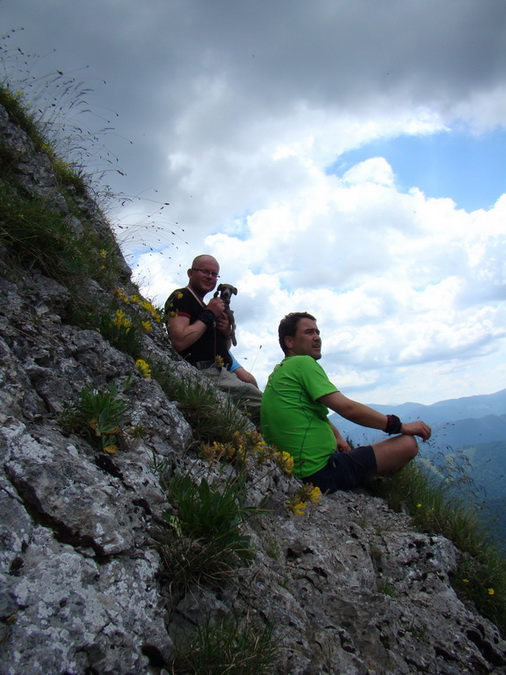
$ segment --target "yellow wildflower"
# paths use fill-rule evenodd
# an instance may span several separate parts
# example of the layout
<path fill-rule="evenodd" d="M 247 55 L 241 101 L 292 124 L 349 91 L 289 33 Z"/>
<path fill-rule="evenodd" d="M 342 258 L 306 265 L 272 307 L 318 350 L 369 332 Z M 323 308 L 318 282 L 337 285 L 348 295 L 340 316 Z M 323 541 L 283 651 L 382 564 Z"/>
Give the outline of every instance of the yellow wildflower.
<path fill-rule="evenodd" d="M 126 315 L 125 314 L 122 310 L 117 310 L 115 316 L 114 320 L 114 324 L 118 326 L 121 326 L 124 319 Z"/>
<path fill-rule="evenodd" d="M 135 295 L 130 296 L 130 301 L 139 306 L 149 312 L 153 319 L 157 322 L 161 322 L 161 317 L 159 311 L 154 307 L 152 303 L 144 299 L 139 296 L 134 294 Z"/>
<path fill-rule="evenodd" d="M 150 333 L 153 329 L 153 327 L 150 321 L 144 321 L 143 320 L 142 325 L 146 332 Z"/>
<path fill-rule="evenodd" d="M 421 503 L 417 503 L 416 505 L 416 509 L 417 507 L 418 509 L 422 507 L 422 504 Z"/>
<path fill-rule="evenodd" d="M 315 486 L 311 490 L 308 495 L 309 501 L 313 504 L 318 504 L 322 496 L 322 494 L 320 488 Z"/>
<path fill-rule="evenodd" d="M 122 301 L 127 304 L 130 304 L 130 299 L 128 295 L 121 289 L 119 288 L 115 288 L 113 292 L 116 297 Z"/>
<path fill-rule="evenodd" d="M 124 328 L 126 333 L 128 333 L 131 327 L 131 321 L 127 318 L 125 313 L 121 310 L 117 310 L 113 322 L 116 326 Z"/>
<path fill-rule="evenodd" d="M 294 460 L 290 453 L 286 452 L 282 452 L 278 454 L 278 465 L 285 473 L 290 474 L 292 473 L 294 464 Z"/>
<path fill-rule="evenodd" d="M 307 507 L 306 503 L 301 501 L 294 504 L 291 504 L 291 509 L 294 514 L 298 516 L 303 516 Z"/>
<path fill-rule="evenodd" d="M 149 364 L 145 361 L 141 359 L 138 359 L 135 364 L 137 369 L 144 377 L 149 378 L 151 377 L 151 372 Z"/>
<path fill-rule="evenodd" d="M 107 251 L 106 253 L 105 249 L 100 249 L 99 253 L 101 257 L 105 259 L 107 256 Z"/>
<path fill-rule="evenodd" d="M 493 588 L 489 588 L 487 589 L 488 595 L 492 596 L 495 595 L 495 590 Z"/>

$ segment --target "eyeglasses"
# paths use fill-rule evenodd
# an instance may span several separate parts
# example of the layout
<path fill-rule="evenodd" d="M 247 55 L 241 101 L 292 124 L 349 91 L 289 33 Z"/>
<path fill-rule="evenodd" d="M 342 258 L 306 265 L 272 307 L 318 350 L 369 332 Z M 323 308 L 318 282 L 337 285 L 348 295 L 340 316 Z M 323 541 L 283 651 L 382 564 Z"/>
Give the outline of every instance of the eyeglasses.
<path fill-rule="evenodd" d="M 197 271 L 200 272 L 206 276 L 210 276 L 216 279 L 218 279 L 220 275 L 216 272 L 206 269 L 192 268 L 193 271 Z"/>

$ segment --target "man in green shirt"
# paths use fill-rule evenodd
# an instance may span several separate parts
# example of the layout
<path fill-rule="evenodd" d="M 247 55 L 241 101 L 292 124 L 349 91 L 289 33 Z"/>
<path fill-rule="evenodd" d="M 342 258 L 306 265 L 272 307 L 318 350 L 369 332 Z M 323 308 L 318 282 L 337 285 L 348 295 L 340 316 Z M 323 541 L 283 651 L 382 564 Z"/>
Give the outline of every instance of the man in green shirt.
<path fill-rule="evenodd" d="M 261 403 L 261 430 L 265 440 L 279 450 L 289 452 L 294 458 L 294 475 L 319 487 L 324 492 L 356 488 L 375 475 L 389 474 L 397 471 L 417 455 L 418 449 L 414 435 L 428 441 L 432 431 L 422 420 L 404 424 L 394 415 L 385 415 L 346 397 L 331 383 L 323 369 L 317 362 L 321 357 L 321 339 L 315 318 L 303 311 L 286 315 L 279 325 L 279 341 L 285 357 L 270 375 Z M 328 407 L 349 420 L 366 427 L 383 430 L 394 436 L 370 446 L 364 446 L 352 450 L 328 418 Z"/>

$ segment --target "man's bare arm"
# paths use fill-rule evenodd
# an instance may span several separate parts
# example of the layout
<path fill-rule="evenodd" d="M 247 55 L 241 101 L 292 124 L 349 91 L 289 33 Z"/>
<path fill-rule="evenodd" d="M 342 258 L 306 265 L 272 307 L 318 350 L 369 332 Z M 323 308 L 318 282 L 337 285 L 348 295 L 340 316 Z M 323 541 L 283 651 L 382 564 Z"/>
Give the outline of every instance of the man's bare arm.
<path fill-rule="evenodd" d="M 365 405 L 350 399 L 339 392 L 334 392 L 318 399 L 322 403 L 327 407 L 333 410 L 345 418 L 359 425 L 376 429 L 385 430 L 387 425 L 387 416 Z M 401 429 L 400 433 L 420 437 L 424 440 L 429 440 L 431 433 L 431 429 L 423 421 L 419 420 L 411 423 L 403 423 Z"/>
<path fill-rule="evenodd" d="M 188 317 L 178 316 L 176 317 L 170 317 L 167 322 L 167 325 L 173 347 L 180 352 L 194 344 L 204 333 L 206 329 L 206 324 L 198 320 L 191 324 Z"/>
<path fill-rule="evenodd" d="M 173 346 L 179 352 L 189 347 L 193 344 L 203 335 L 207 328 L 207 324 L 199 319 L 190 325 L 190 318 L 183 316 L 176 316 L 168 318 L 167 325 Z M 222 321 L 221 316 L 224 310 L 224 302 L 218 297 L 210 300 L 205 309 L 211 311 L 214 315 L 217 322 Z"/>

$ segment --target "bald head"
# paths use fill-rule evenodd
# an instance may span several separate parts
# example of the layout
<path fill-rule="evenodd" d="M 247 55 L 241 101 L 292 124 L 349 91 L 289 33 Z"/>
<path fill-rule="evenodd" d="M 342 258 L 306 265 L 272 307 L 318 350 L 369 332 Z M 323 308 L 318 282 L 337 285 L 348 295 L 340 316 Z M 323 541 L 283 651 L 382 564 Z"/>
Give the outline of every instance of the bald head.
<path fill-rule="evenodd" d="M 201 254 L 193 259 L 191 267 L 194 268 L 204 267 L 211 262 L 213 266 L 217 266 L 219 271 L 219 265 L 217 261 L 214 257 L 207 254 Z"/>
<path fill-rule="evenodd" d="M 196 257 L 192 263 L 192 267 L 188 270 L 189 286 L 202 300 L 204 296 L 215 288 L 219 274 L 219 265 L 216 259 L 212 256 L 204 254 Z"/>

